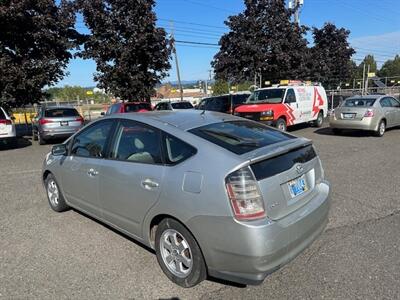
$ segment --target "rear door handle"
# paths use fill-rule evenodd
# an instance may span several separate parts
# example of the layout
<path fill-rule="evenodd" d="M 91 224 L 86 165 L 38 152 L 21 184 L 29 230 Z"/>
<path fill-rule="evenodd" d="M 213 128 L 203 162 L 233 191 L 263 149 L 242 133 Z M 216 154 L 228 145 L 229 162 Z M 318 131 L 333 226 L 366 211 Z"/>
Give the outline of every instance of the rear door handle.
<path fill-rule="evenodd" d="M 94 177 L 98 175 L 99 173 L 98 171 L 92 168 L 90 169 L 89 169 L 87 173 L 90 177 Z"/>
<path fill-rule="evenodd" d="M 149 190 L 154 189 L 159 187 L 159 184 L 157 182 L 153 181 L 150 179 L 146 179 L 141 182 L 142 187 L 146 189 L 147 190 Z"/>

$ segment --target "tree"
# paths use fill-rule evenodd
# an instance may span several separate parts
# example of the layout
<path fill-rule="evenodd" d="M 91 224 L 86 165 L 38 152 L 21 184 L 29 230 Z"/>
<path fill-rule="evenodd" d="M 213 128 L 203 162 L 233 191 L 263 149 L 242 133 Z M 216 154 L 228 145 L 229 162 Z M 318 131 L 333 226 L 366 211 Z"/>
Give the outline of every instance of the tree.
<path fill-rule="evenodd" d="M 400 76 L 400 56 L 398 55 L 397 54 L 393 60 L 387 60 L 382 66 L 379 72 L 379 76 L 382 77 L 389 77 Z"/>
<path fill-rule="evenodd" d="M 228 82 L 220 79 L 215 81 L 212 87 L 213 93 L 213 95 L 219 95 L 228 94 L 229 92 L 229 86 Z"/>
<path fill-rule="evenodd" d="M 154 87 L 167 75 L 167 71 L 170 67 L 169 61 L 170 55 L 170 45 L 166 38 L 166 33 L 164 29 L 156 27 L 156 16 L 153 10 L 155 0 L 79 0 L 79 5 L 84 17 L 85 22 L 91 33 L 84 44 L 85 50 L 80 54 L 84 58 L 93 58 L 97 64 L 97 72 L 94 79 L 99 82 L 98 86 L 125 100 L 149 100 L 154 91 Z"/>
<path fill-rule="evenodd" d="M 349 44 L 348 39 L 350 31 L 343 28 L 337 28 L 333 23 L 327 23 L 320 29 L 313 27 L 312 33 L 314 40 L 314 45 L 310 50 L 310 58 L 311 68 L 310 79 L 321 82 L 326 88 L 335 88 L 345 81 L 351 78 L 353 66 L 352 68 L 351 58 L 355 51 Z"/>
<path fill-rule="evenodd" d="M 299 79 L 305 73 L 306 63 L 307 42 L 303 36 L 306 31 L 306 27 L 300 27 L 295 23 L 291 22 L 292 11 L 286 8 L 284 0 L 245 0 L 245 11 L 238 15 L 229 17 L 225 24 L 231 29 L 228 33 L 222 36 L 219 43 L 221 47 L 220 51 L 216 54 L 212 63 L 217 79 L 223 79 L 235 83 L 245 81 L 253 81 L 254 76 L 261 73 L 264 80 Z"/>
<path fill-rule="evenodd" d="M 54 84 L 64 77 L 66 66 L 73 55 L 68 51 L 79 43 L 80 35 L 74 30 L 75 16 L 73 4 L 68 1 L 64 0 L 58 5 L 52 0 L 2 0 L 0 6 L 0 99 L 4 101 L 12 101 L 18 105 L 40 101 L 43 95 L 41 88 Z"/>

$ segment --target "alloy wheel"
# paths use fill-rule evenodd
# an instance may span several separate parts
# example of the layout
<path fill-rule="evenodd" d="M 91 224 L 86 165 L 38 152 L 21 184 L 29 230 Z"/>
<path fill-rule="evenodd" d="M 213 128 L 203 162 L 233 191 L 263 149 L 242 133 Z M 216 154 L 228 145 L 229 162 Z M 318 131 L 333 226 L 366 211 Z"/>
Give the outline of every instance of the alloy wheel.
<path fill-rule="evenodd" d="M 55 181 L 54 180 L 50 180 L 47 185 L 47 191 L 48 197 L 52 206 L 58 206 L 59 202 L 59 192 L 58 187 Z"/>
<path fill-rule="evenodd" d="M 177 231 L 173 229 L 166 229 L 162 234 L 160 241 L 160 249 L 161 255 L 163 262 L 170 272 L 176 276 L 181 278 L 185 278 L 191 273 L 193 265 L 193 261 L 192 252 L 188 243 L 184 237 Z"/>

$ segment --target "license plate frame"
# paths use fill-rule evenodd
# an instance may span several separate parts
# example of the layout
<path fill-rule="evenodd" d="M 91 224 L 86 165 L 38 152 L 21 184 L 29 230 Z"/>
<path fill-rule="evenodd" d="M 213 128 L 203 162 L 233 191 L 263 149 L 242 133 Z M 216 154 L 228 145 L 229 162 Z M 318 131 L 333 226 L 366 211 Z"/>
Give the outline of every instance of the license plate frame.
<path fill-rule="evenodd" d="M 60 126 L 69 126 L 69 122 L 67 121 L 60 121 Z"/>
<path fill-rule="evenodd" d="M 302 176 L 301 176 L 288 182 L 287 183 L 287 187 L 288 185 L 289 192 L 292 198 L 295 198 L 303 194 L 309 190 L 309 189 L 305 175 L 304 175 Z"/>
<path fill-rule="evenodd" d="M 342 115 L 344 120 L 345 119 L 353 119 L 355 118 L 355 114 L 353 113 L 344 113 Z"/>

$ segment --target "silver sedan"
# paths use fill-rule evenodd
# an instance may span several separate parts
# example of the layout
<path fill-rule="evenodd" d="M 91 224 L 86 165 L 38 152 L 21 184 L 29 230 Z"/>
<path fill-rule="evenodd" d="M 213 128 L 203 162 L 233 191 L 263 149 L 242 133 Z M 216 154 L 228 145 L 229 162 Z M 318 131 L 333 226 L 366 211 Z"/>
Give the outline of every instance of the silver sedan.
<path fill-rule="evenodd" d="M 320 160 L 310 140 L 295 137 L 255 122 L 229 115 L 211 112 L 192 111 L 181 112 L 150 112 L 146 114 L 118 114 L 93 122 L 62 144 L 54 146 L 44 161 L 42 177 L 51 208 L 59 213 L 73 207 L 113 227 L 155 250 L 158 262 L 166 276 L 180 286 L 189 287 L 196 285 L 209 276 L 246 284 L 260 284 L 269 273 L 279 268 L 303 251 L 324 229 L 328 220 L 330 186 L 325 179 Z"/>
<path fill-rule="evenodd" d="M 340 106 L 336 108 L 330 119 L 330 126 L 335 134 L 339 133 L 344 129 L 350 129 L 372 131 L 375 135 L 379 137 L 383 136 L 387 128 L 400 126 L 400 102 L 396 99 L 390 96 L 384 95 L 369 95 L 367 96 L 354 96 L 346 99 Z"/>

